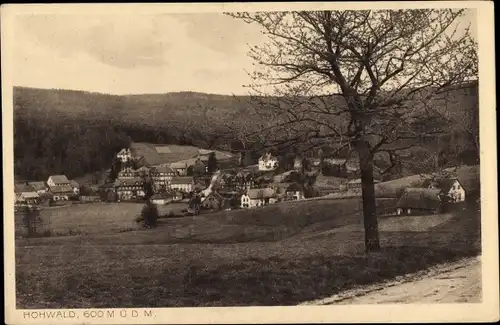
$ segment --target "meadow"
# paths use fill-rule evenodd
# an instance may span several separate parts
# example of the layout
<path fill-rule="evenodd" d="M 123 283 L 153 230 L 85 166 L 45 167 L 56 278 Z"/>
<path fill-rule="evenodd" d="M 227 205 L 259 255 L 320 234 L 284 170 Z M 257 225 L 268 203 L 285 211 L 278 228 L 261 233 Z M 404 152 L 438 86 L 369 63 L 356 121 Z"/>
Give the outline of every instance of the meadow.
<path fill-rule="evenodd" d="M 89 203 L 87 204 L 77 204 L 42 208 L 40 215 L 42 219 L 42 230 L 49 230 L 52 236 L 81 235 L 102 234 L 136 230 L 140 228 L 140 224 L 135 222 L 135 218 L 140 215 L 143 203 Z M 178 203 L 164 206 L 158 206 L 159 214 L 166 215 L 170 213 L 180 213 L 181 210 L 187 208 L 187 204 Z M 22 215 L 16 215 L 16 233 L 23 233 L 21 220 Z"/>
<path fill-rule="evenodd" d="M 357 197 L 352 199 L 294 202 L 289 204 L 279 204 L 257 209 L 229 211 L 190 217 L 161 219 L 157 229 L 101 233 L 91 235 L 22 239 L 16 240 L 16 276 L 18 308 L 180 307 L 197 306 L 294 305 L 308 300 L 322 298 L 353 287 L 386 280 L 442 262 L 480 253 L 479 214 L 473 209 L 460 212 L 431 229 L 390 231 L 390 217 L 381 231 L 382 251 L 365 256 L 362 227 L 361 201 Z M 378 200 L 379 208 L 392 206 L 395 200 Z M 328 232 L 353 224 L 359 225 L 348 231 Z"/>

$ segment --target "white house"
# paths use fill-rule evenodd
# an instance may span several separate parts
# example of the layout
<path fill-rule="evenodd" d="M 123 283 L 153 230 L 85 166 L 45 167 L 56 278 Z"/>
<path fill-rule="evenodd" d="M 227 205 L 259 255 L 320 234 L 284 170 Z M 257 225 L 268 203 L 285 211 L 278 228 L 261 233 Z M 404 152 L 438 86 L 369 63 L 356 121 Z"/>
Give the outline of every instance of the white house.
<path fill-rule="evenodd" d="M 249 208 L 267 205 L 267 204 L 271 204 L 277 202 L 274 199 L 275 195 L 275 191 L 270 188 L 265 188 L 261 189 L 249 189 L 246 193 L 241 196 L 241 208 Z"/>
<path fill-rule="evenodd" d="M 448 197 L 448 202 L 453 203 L 457 203 L 464 202 L 466 197 L 466 192 L 459 180 L 455 178 L 447 178 L 443 179 L 439 179 L 433 180 L 429 179 L 425 181 L 422 186 L 423 188 L 440 189 L 444 195 Z"/>
<path fill-rule="evenodd" d="M 277 169 L 279 164 L 278 158 L 273 156 L 271 153 L 266 153 L 266 154 L 260 157 L 259 160 L 258 164 L 259 168 L 259 171 L 268 171 Z"/>
<path fill-rule="evenodd" d="M 179 191 L 187 193 L 192 192 L 194 188 L 194 181 L 193 177 L 185 176 L 177 176 L 179 177 L 174 177 L 171 179 L 170 186 L 171 189 L 179 190 Z"/>
<path fill-rule="evenodd" d="M 50 191 L 53 195 L 53 199 L 56 201 L 67 201 L 70 196 L 74 195 L 74 190 L 71 185 L 69 179 L 64 175 L 53 175 L 48 178 L 47 183 Z"/>
<path fill-rule="evenodd" d="M 47 185 L 50 187 L 59 186 L 65 186 L 70 185 L 70 181 L 68 179 L 65 175 L 53 175 L 49 177 L 47 181 Z"/>
<path fill-rule="evenodd" d="M 117 158 L 123 162 L 126 162 L 131 160 L 132 159 L 132 155 L 130 149 L 126 148 L 123 148 L 119 153 L 118 151 Z"/>

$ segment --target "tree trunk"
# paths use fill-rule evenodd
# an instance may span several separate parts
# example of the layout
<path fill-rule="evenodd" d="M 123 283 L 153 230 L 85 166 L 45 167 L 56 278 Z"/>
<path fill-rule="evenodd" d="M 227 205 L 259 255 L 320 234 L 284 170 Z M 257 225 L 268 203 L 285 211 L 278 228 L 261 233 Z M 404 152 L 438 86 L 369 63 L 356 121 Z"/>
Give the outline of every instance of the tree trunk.
<path fill-rule="evenodd" d="M 380 250 L 378 223 L 376 212 L 376 204 L 374 184 L 373 161 L 373 156 L 367 144 L 364 140 L 359 140 L 356 144 L 356 149 L 359 156 L 359 160 L 361 176 L 363 210 L 365 237 L 365 251 L 368 253 Z"/>

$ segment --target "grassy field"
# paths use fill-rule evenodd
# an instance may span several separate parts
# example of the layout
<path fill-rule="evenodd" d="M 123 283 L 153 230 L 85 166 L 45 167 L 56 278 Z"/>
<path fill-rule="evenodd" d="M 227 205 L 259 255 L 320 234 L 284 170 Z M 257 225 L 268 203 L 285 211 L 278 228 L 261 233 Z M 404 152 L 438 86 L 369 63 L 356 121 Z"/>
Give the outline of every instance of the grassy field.
<path fill-rule="evenodd" d="M 46 207 L 41 210 L 40 216 L 43 221 L 43 229 L 50 230 L 51 233 L 58 236 L 76 234 L 84 235 L 113 233 L 140 229 L 140 225 L 135 222 L 135 218 L 140 215 L 143 204 L 139 203 L 94 203 L 90 204 L 78 204 L 65 206 L 51 207 Z M 163 215 L 167 214 L 171 211 L 175 213 L 183 209 L 187 208 L 187 204 L 174 204 L 165 206 L 159 206 L 159 214 Z M 20 233 L 24 230 L 22 228 L 22 223 L 16 220 L 16 232 Z M 16 219 L 23 218 L 19 214 Z"/>
<path fill-rule="evenodd" d="M 381 183 L 375 185 L 375 189 L 377 197 L 399 197 L 406 186 L 407 187 L 418 187 L 424 182 L 425 178 L 420 175 L 413 175 L 411 176 L 405 177 Z M 480 183 L 480 179 L 479 175 L 480 169 L 478 165 L 474 166 L 462 166 L 457 169 L 457 177 L 464 187 L 467 192 L 475 192 L 479 190 Z"/>
<path fill-rule="evenodd" d="M 16 272 L 18 308 L 156 307 L 195 306 L 292 305 L 308 300 L 322 298 L 353 287 L 379 281 L 424 268 L 437 263 L 479 253 L 479 215 L 468 210 L 430 230 L 416 231 L 381 232 L 382 252 L 366 256 L 363 252 L 363 233 L 359 229 L 329 233 L 325 231 L 354 224 L 362 225 L 360 199 L 310 201 L 276 205 L 258 209 L 224 212 L 184 218 L 161 219 L 158 229 L 77 236 L 23 239 L 16 240 Z M 390 200 L 380 200 L 379 207 L 395 204 Z"/>

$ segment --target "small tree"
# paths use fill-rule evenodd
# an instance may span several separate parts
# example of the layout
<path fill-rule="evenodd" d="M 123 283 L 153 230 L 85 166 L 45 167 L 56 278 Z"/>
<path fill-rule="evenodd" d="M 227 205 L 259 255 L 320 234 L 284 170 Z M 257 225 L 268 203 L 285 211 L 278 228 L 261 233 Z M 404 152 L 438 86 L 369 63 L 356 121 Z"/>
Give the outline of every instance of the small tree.
<path fill-rule="evenodd" d="M 217 169 L 217 162 L 216 155 L 214 152 L 210 153 L 210 154 L 208 158 L 207 165 L 208 173 L 214 173 Z"/>
<path fill-rule="evenodd" d="M 146 178 L 143 185 L 144 197 L 145 200 L 149 200 L 154 194 L 152 179 Z"/>
<path fill-rule="evenodd" d="M 157 226 L 158 212 L 157 206 L 152 203 L 148 201 L 144 206 L 142 209 L 141 213 L 141 217 L 138 221 L 142 221 L 145 227 L 148 228 L 154 228 Z"/>
<path fill-rule="evenodd" d="M 122 169 L 122 163 L 120 159 L 116 158 L 115 158 L 112 163 L 109 175 L 109 182 L 114 182 L 118 176 L 118 174 Z"/>

